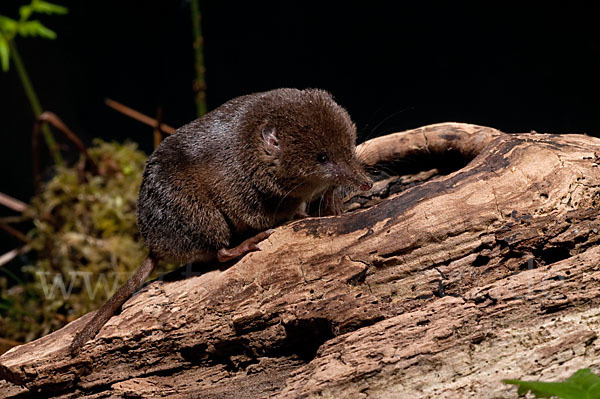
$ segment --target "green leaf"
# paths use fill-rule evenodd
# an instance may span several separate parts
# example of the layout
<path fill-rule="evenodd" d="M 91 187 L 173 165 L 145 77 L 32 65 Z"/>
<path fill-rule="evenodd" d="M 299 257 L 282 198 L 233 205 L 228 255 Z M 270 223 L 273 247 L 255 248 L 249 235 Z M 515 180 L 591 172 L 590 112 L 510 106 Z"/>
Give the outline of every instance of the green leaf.
<path fill-rule="evenodd" d="M 505 383 L 509 384 L 518 385 L 518 395 L 524 395 L 530 392 L 538 398 L 549 398 L 554 396 L 565 399 L 600 399 L 600 377 L 594 374 L 588 369 L 581 369 L 576 372 L 564 382 L 544 382 L 532 381 L 510 380 L 504 380 Z"/>
<path fill-rule="evenodd" d="M 21 21 L 23 21 L 27 20 L 32 13 L 33 11 L 31 5 L 24 5 L 19 8 L 19 13 Z"/>
<path fill-rule="evenodd" d="M 60 5 L 55 4 L 40 0 L 33 0 L 30 6 L 33 11 L 38 13 L 53 14 L 59 14 L 63 15 L 68 13 L 68 8 Z"/>
<path fill-rule="evenodd" d="M 587 367 L 586 369 L 581 369 L 576 372 L 570 377 L 565 381 L 582 388 L 587 390 L 597 383 L 600 383 L 600 377 L 599 377 L 591 372 Z"/>
<path fill-rule="evenodd" d="M 4 72 L 7 72 L 9 69 L 9 64 L 10 58 L 9 47 L 7 39 L 1 34 L 0 35 L 0 63 Z"/>
<path fill-rule="evenodd" d="M 518 392 L 519 395 L 524 395 L 531 391 L 538 398 L 549 398 L 553 396 L 557 396 L 564 399 L 585 399 L 585 391 L 578 387 L 572 385 L 566 382 L 541 382 L 531 381 L 509 380 L 504 380 L 505 383 L 516 385 L 519 387 Z"/>
<path fill-rule="evenodd" d="M 49 39 L 55 39 L 57 34 L 53 31 L 45 27 L 41 22 L 37 20 L 30 21 L 20 22 L 18 26 L 18 31 L 20 35 L 25 36 L 38 36 L 43 37 Z"/>
<path fill-rule="evenodd" d="M 0 15 L 0 31 L 1 31 L 9 38 L 15 35 L 16 31 L 17 33 L 18 22 L 10 18 Z"/>
<path fill-rule="evenodd" d="M 600 398 L 600 383 L 597 383 L 593 385 L 588 389 L 588 398 L 593 399 L 595 399 Z"/>

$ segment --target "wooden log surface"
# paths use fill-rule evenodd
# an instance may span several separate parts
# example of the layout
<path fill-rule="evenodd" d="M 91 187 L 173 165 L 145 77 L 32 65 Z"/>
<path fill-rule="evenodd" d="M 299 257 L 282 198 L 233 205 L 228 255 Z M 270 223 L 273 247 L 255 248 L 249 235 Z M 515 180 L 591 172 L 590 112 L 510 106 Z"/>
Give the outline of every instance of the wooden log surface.
<path fill-rule="evenodd" d="M 89 397 L 262 398 L 458 398 L 516 398 L 516 389 L 501 382 L 503 378 L 560 379 L 585 366 L 600 371 L 600 289 L 600 140 L 583 135 L 505 134 L 491 128 L 446 122 L 365 142 L 356 151 L 368 166 L 405 159 L 400 168 L 411 164 L 410 160 L 443 161 L 449 155 L 474 159 L 448 175 L 428 171 L 400 177 L 383 173 L 370 194 L 348 200 L 349 212 L 337 217 L 308 218 L 279 227 L 257 252 L 249 254 L 225 270 L 195 270 L 186 278 L 169 278 L 153 282 L 127 302 L 75 359 L 66 353 L 74 333 L 90 318 L 92 313 L 43 338 L 15 348 L 0 357 L 0 392 L 6 397 L 47 396 L 61 398 Z M 385 171 L 398 167 L 387 163 Z"/>

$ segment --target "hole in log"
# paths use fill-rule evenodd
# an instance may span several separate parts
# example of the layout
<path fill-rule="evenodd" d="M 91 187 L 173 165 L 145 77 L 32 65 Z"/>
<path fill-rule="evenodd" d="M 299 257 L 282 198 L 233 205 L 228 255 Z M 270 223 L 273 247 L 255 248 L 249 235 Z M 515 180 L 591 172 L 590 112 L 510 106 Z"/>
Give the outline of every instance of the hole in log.
<path fill-rule="evenodd" d="M 204 343 L 190 347 L 185 347 L 180 350 L 180 353 L 183 359 L 187 361 L 195 364 L 207 359 L 208 355 L 206 351 L 207 349 L 207 344 Z"/>
<path fill-rule="evenodd" d="M 467 158 L 454 149 L 449 149 L 443 153 L 420 154 L 398 160 L 379 163 L 367 169 L 374 180 L 382 180 L 394 176 L 416 175 L 420 172 L 435 170 L 441 175 L 447 175 L 466 166 L 473 158 Z"/>
<path fill-rule="evenodd" d="M 456 150 L 450 148 L 446 151 L 441 153 L 418 153 L 396 160 L 379 162 L 371 166 L 367 166 L 365 169 L 374 183 L 373 188 L 367 195 L 361 194 L 355 195 L 350 199 L 346 199 L 345 202 L 349 211 L 359 208 L 365 208 L 392 195 L 402 192 L 411 187 L 422 184 L 438 176 L 449 174 L 465 167 L 474 157 L 468 157 Z"/>
<path fill-rule="evenodd" d="M 569 258 L 571 255 L 569 249 L 565 247 L 559 246 L 561 247 L 552 247 L 546 248 L 542 250 L 540 256 L 543 261 L 547 264 L 551 264 Z"/>
<path fill-rule="evenodd" d="M 221 364 L 225 365 L 226 370 L 233 371 L 238 371 L 258 362 L 254 354 L 248 349 L 246 340 L 232 340 L 230 341 L 224 341 L 215 343 L 213 347 L 209 350 L 208 345 L 204 343 L 190 347 L 183 348 L 179 351 L 183 359 L 194 364 L 204 363 L 215 364 Z"/>
<path fill-rule="evenodd" d="M 488 256 L 479 254 L 472 263 L 473 266 L 477 267 L 484 266 L 488 264 L 490 260 L 490 257 Z"/>
<path fill-rule="evenodd" d="M 503 135 L 500 131 L 480 126 L 475 127 L 458 123 L 448 123 L 431 125 L 421 128 L 387 135 L 366 141 L 356 147 L 356 155 L 372 178 L 374 185 L 368 196 L 364 195 L 355 196 L 349 201 L 345 201 L 349 211 L 371 206 L 391 195 L 428 181 L 436 176 L 449 174 L 463 168 L 486 148 L 492 140 Z"/>
<path fill-rule="evenodd" d="M 334 337 L 330 320 L 323 318 L 312 318 L 308 319 L 295 319 L 284 325 L 286 333 L 286 343 L 291 350 L 304 360 L 308 362 L 312 360 L 316 355 L 317 351 L 322 344 L 328 340 Z"/>

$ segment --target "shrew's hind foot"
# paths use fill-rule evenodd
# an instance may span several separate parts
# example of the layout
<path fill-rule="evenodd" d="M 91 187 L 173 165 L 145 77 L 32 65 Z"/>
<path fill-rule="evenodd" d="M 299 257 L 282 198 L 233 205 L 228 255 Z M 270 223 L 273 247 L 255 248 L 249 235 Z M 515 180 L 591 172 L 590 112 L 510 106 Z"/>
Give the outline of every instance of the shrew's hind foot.
<path fill-rule="evenodd" d="M 270 229 L 259 233 L 254 236 L 247 239 L 235 247 L 233 248 L 222 248 L 218 250 L 217 255 L 217 260 L 220 262 L 226 262 L 246 254 L 247 253 L 260 250 L 257 244 L 267 238 L 272 234 L 274 230 Z"/>

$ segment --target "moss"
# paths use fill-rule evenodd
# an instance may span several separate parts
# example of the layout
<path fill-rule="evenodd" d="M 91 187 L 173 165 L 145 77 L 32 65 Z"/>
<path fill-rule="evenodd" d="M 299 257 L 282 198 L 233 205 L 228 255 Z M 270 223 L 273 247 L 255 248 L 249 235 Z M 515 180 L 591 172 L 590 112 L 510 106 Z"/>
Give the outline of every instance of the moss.
<path fill-rule="evenodd" d="M 44 186 L 40 194 L 33 198 L 28 212 L 34 223 L 34 227 L 28 234 L 34 252 L 27 265 L 21 268 L 21 273 L 12 273 L 7 270 L 0 271 L 0 336 L 23 342 L 37 338 L 61 327 L 68 322 L 101 305 L 142 261 L 147 254 L 136 225 L 135 210 L 137 197 L 146 157 L 134 143 L 107 143 L 97 139 L 88 151 L 99 167 L 99 174 L 81 173 L 77 167 L 60 167 L 53 178 Z"/>

